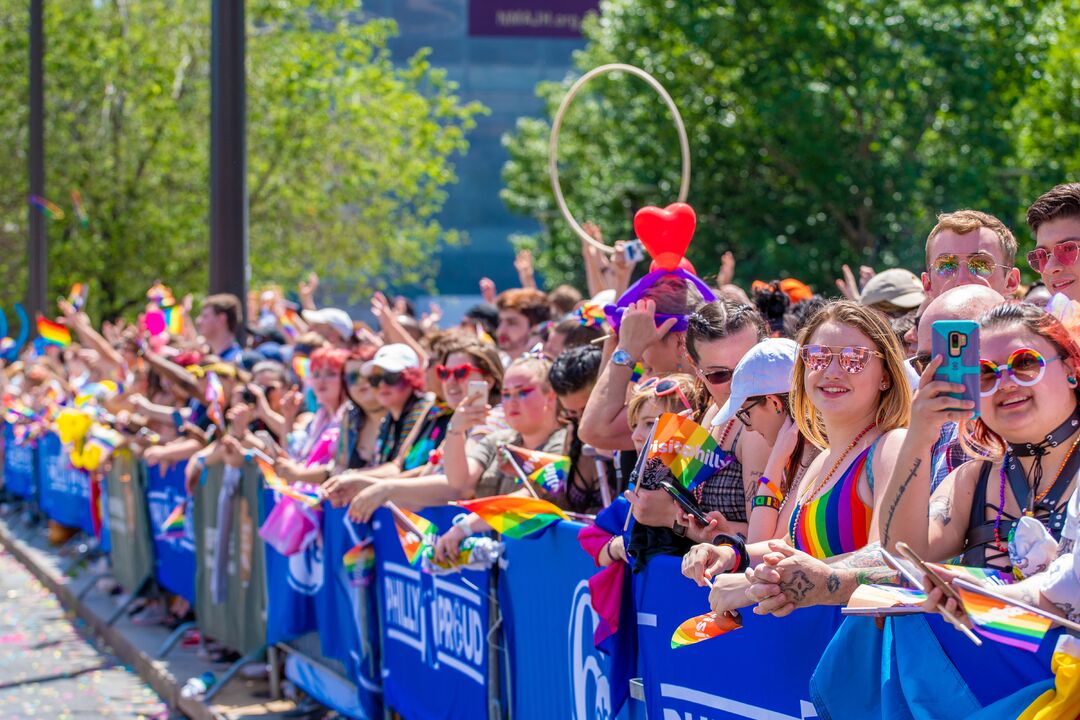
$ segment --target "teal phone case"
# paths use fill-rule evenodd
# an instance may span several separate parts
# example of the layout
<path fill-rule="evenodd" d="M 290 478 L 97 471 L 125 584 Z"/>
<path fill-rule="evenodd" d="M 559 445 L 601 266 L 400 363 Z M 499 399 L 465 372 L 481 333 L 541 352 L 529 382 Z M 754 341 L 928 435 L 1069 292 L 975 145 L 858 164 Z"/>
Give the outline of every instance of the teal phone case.
<path fill-rule="evenodd" d="M 933 356 L 942 356 L 943 362 L 934 375 L 934 379 L 963 384 L 966 388 L 962 394 L 950 393 L 953 398 L 972 400 L 975 404 L 971 417 L 978 417 L 980 413 L 980 386 L 979 382 L 980 368 L 979 327 L 975 321 L 941 320 L 933 323 L 932 348 Z"/>

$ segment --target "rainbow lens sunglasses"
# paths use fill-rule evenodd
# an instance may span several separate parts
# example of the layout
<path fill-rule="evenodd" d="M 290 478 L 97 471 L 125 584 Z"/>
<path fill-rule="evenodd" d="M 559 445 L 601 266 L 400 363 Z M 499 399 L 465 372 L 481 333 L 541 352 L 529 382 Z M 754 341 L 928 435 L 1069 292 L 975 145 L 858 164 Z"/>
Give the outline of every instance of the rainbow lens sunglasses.
<path fill-rule="evenodd" d="M 970 274 L 981 279 L 988 279 L 999 265 L 995 263 L 990 255 L 983 253 L 979 253 L 971 255 L 961 256 L 955 254 L 944 254 L 937 257 L 930 266 L 938 276 L 946 279 L 954 276 L 958 273 L 961 262 L 966 265 Z"/>
<path fill-rule="evenodd" d="M 849 346 L 836 350 L 827 345 L 802 345 L 800 352 L 804 364 L 812 371 L 819 372 L 826 370 L 831 363 L 833 356 L 838 356 L 839 365 L 846 372 L 850 374 L 858 374 L 864 370 L 872 355 L 884 359 L 885 356 L 881 353 L 869 348 L 858 346 Z"/>
<path fill-rule="evenodd" d="M 1005 364 L 1000 366 L 987 359 L 980 359 L 980 393 L 983 398 L 993 395 L 999 387 L 1002 376 L 1007 373 L 1017 385 L 1028 387 L 1035 385 L 1043 378 L 1047 364 L 1061 358 L 1056 356 L 1048 359 L 1035 350 L 1028 348 L 1019 348 L 1012 353 Z"/>

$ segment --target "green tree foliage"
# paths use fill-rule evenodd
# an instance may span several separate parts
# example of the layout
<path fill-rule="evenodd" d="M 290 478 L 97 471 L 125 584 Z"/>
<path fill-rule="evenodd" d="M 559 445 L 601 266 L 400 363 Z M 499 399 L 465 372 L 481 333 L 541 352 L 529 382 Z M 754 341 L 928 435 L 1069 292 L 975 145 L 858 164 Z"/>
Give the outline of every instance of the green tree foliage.
<path fill-rule="evenodd" d="M 586 25 L 587 47 L 575 56 L 581 71 L 609 62 L 626 62 L 646 69 L 666 86 L 681 111 L 690 136 L 693 170 L 689 201 L 698 212 L 698 228 L 690 255 L 702 274 L 716 271 L 722 250 L 734 250 L 741 280 L 796 275 L 827 291 L 842 261 L 920 266 L 923 242 L 937 212 L 971 206 L 1014 218 L 1024 169 L 1015 167 L 1016 130 L 1009 119 L 1045 60 L 1051 37 L 1041 33 L 1043 16 L 1061 9 L 1032 2 L 814 0 L 798 3 L 775 0 L 734 0 L 718 3 L 683 3 L 666 0 L 608 0 Z M 676 200 L 679 173 L 678 146 L 673 124 L 661 100 L 638 79 L 616 75 L 594 80 L 574 102 L 560 137 L 561 180 L 575 218 L 596 220 L 610 240 L 632 236 L 632 215 L 642 205 L 665 205 Z M 548 121 L 526 118 L 506 140 L 510 158 L 504 169 L 504 203 L 541 221 L 545 250 L 538 264 L 550 282 L 579 278 L 578 245 L 556 210 L 546 171 Z M 538 86 L 552 116 L 573 79 Z M 1060 64 L 1075 64 L 1075 53 Z"/>
<path fill-rule="evenodd" d="M 482 106 L 462 103 L 445 72 L 430 65 L 423 51 L 396 68 L 386 45 L 398 30 L 391 20 L 360 20 L 327 0 L 292 2 L 248 1 L 250 257 L 254 281 L 291 283 L 313 268 L 319 272 L 325 288 L 354 294 L 391 282 L 423 282 L 434 276 L 429 257 L 439 242 L 456 243 L 458 236 L 435 220 L 455 175 L 452 157 L 467 150 L 466 136 Z M 178 294 L 206 288 L 208 263 L 210 56 L 209 4 L 200 0 L 141 0 L 137 2 L 72 0 L 46 4 L 47 189 L 49 198 L 67 211 L 65 220 L 49 222 L 50 288 L 61 295 L 73 281 L 89 281 L 92 310 L 106 316 L 133 311 L 155 277 L 165 279 Z M 25 276 L 27 4 L 19 0 L 0 0 L 0 150 L 10 162 L 0 176 L 0 269 L 6 282 L 0 290 L 0 303 L 9 306 L 21 296 Z M 81 226 L 73 211 L 70 190 L 80 191 L 89 222 Z"/>

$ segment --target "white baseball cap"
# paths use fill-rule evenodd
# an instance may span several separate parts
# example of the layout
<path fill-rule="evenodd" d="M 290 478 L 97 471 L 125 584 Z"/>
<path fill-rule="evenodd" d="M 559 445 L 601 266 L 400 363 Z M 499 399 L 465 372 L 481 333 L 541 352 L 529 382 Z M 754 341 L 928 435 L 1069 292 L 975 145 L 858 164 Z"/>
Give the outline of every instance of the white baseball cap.
<path fill-rule="evenodd" d="M 363 365 L 362 373 L 369 376 L 374 368 L 380 368 L 383 372 L 394 373 L 401 372 L 406 369 L 419 367 L 419 358 L 412 348 L 402 343 L 383 345 L 376 353 L 373 359 Z"/>
<path fill-rule="evenodd" d="M 785 338 L 773 338 L 764 340 L 750 349 L 735 368 L 731 381 L 731 393 L 728 400 L 713 419 L 711 425 L 717 426 L 729 421 L 749 398 L 773 394 L 782 394 L 790 392 L 794 365 L 799 346 L 793 341 Z"/>
<path fill-rule="evenodd" d="M 354 334 L 354 329 L 352 320 L 348 313 L 338 308 L 326 307 L 316 310 L 302 310 L 302 318 L 311 325 L 321 324 L 330 326 L 346 341 L 352 338 Z"/>

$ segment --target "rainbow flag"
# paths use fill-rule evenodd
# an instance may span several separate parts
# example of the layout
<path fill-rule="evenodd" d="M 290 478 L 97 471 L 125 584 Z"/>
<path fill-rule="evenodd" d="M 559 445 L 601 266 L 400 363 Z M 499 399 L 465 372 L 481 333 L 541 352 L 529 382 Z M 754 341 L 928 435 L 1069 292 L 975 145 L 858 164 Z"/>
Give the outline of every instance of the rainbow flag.
<path fill-rule="evenodd" d="M 185 524 L 186 502 L 180 502 L 170 513 L 159 528 L 159 537 L 170 537 L 184 534 Z"/>
<path fill-rule="evenodd" d="M 295 339 L 300 333 L 299 315 L 296 310 L 290 307 L 285 307 L 281 315 L 278 319 L 281 327 L 286 336 L 291 339 Z"/>
<path fill-rule="evenodd" d="M 727 614 L 719 615 L 713 611 L 686 620 L 677 627 L 671 638 L 671 648 L 676 649 L 710 639 L 742 627 L 741 617 L 737 615 L 733 616 Z"/>
<path fill-rule="evenodd" d="M 458 505 L 478 515 L 497 532 L 512 538 L 519 539 L 538 531 L 557 521 L 568 519 L 564 512 L 552 503 L 534 498 L 510 495 L 501 495 L 459 502 Z"/>
<path fill-rule="evenodd" d="M 372 540 L 368 539 L 358 544 L 345 553 L 342 560 L 344 569 L 347 574 L 354 577 L 354 583 L 365 584 L 369 581 L 375 566 L 375 553 Z"/>
<path fill-rule="evenodd" d="M 987 594 L 989 590 L 974 591 L 974 585 L 968 586 L 957 581 L 952 584 L 959 594 L 965 610 L 973 622 L 975 632 L 991 640 L 1032 652 L 1037 652 L 1041 641 L 1051 625 L 1051 620 L 1031 612 L 1023 608 Z"/>
<path fill-rule="evenodd" d="M 183 332 L 184 324 L 183 309 L 178 305 L 174 305 L 163 308 L 163 313 L 165 317 L 167 331 L 174 337 L 179 335 Z"/>
<path fill-rule="evenodd" d="M 48 343 L 63 347 L 69 346 L 72 341 L 71 332 L 67 327 L 43 317 L 38 317 L 37 324 L 38 333 L 42 340 Z"/>
<path fill-rule="evenodd" d="M 71 288 L 68 298 L 68 302 L 76 311 L 80 311 L 84 308 L 87 297 L 88 288 L 82 283 L 74 283 Z"/>
<path fill-rule="evenodd" d="M 504 450 L 508 458 L 520 471 L 519 476 L 524 475 L 529 480 L 549 493 L 557 493 L 564 487 L 570 472 L 571 461 L 567 456 L 552 454 L 511 445 L 505 445 Z"/>
<path fill-rule="evenodd" d="M 603 307 L 598 304 L 589 302 L 585 302 L 577 309 L 573 313 L 582 327 L 593 327 L 602 328 L 606 322 L 606 316 L 604 312 Z"/>
<path fill-rule="evenodd" d="M 419 538 L 413 529 L 407 526 L 399 519 L 395 517 L 395 525 L 402 548 L 409 563 L 414 566 L 418 564 L 423 556 L 433 550 L 435 540 L 439 533 L 437 526 L 429 520 L 402 508 L 397 508 L 399 512 L 413 524 L 420 533 Z"/>
<path fill-rule="evenodd" d="M 272 465 L 261 458 L 255 457 L 256 461 L 259 466 L 265 482 L 268 487 L 281 495 L 295 500 L 308 507 L 316 508 L 321 506 L 322 498 L 316 490 L 309 489 L 305 486 L 288 484 L 276 474 Z"/>
<path fill-rule="evenodd" d="M 688 418 L 672 413 L 665 413 L 658 419 L 648 453 L 648 459 L 659 458 L 685 490 L 691 491 L 707 479 L 732 462 L 733 456 L 719 448 L 716 441 L 705 428 Z"/>
<path fill-rule="evenodd" d="M 294 372 L 302 383 L 304 382 L 310 374 L 310 358 L 302 356 L 294 356 L 292 360 L 292 365 Z"/>

